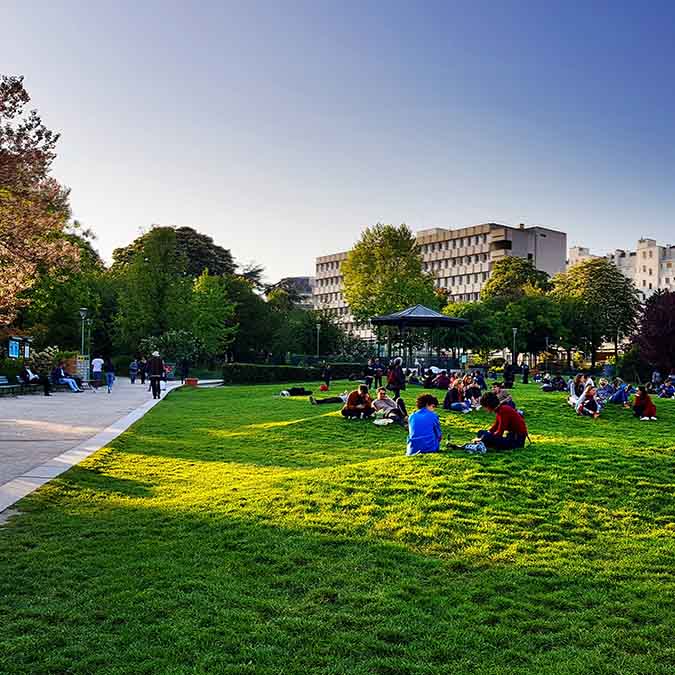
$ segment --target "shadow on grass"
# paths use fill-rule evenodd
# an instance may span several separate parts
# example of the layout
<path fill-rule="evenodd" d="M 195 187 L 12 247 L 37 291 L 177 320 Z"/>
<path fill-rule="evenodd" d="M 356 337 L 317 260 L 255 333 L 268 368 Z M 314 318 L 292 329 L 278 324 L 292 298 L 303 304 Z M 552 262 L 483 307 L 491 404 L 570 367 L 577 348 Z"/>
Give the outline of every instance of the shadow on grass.
<path fill-rule="evenodd" d="M 641 574 L 621 576 L 591 562 L 576 569 L 568 565 L 496 566 L 475 567 L 470 558 L 461 555 L 444 559 L 414 553 L 394 544 L 266 524 L 213 510 L 187 511 L 124 507 L 93 508 L 85 501 L 64 500 L 65 512 L 33 499 L 26 514 L 0 533 L 0 611 L 4 621 L 0 641 L 0 673 L 95 673 L 328 673 L 397 675 L 401 673 L 554 673 L 561 675 L 622 672 L 661 675 L 671 672 L 667 659 L 674 623 L 666 592 L 652 582 L 649 558 L 641 562 Z"/>

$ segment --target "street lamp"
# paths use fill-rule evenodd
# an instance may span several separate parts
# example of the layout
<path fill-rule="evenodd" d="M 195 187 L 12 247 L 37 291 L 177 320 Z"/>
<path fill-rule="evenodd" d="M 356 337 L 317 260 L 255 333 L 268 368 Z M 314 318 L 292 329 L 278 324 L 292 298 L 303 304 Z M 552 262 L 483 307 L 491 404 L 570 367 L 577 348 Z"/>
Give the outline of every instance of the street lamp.
<path fill-rule="evenodd" d="M 317 322 L 316 326 L 317 336 L 317 358 L 319 358 L 320 354 L 320 336 L 321 324 Z"/>
<path fill-rule="evenodd" d="M 518 330 L 516 327 L 512 327 L 513 337 L 513 342 L 512 361 L 512 365 L 515 366 L 516 364 L 516 338 Z"/>
<path fill-rule="evenodd" d="M 79 312 L 81 319 L 81 354 L 84 355 L 85 333 L 85 321 L 87 317 L 88 311 L 87 307 L 80 307 Z"/>

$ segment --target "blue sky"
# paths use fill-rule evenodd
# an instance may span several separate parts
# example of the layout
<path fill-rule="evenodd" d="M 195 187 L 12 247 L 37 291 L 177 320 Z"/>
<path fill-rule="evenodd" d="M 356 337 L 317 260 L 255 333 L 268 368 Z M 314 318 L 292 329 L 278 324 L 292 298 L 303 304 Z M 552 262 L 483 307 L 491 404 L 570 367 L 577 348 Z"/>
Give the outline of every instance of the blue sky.
<path fill-rule="evenodd" d="M 463 226 L 488 221 L 541 224 L 568 232 L 568 244 L 588 245 L 597 252 L 632 246 L 641 234 L 675 244 L 675 91 L 671 85 L 675 61 L 675 4 L 654 2 L 320 2 L 34 2 L 4 2 L 0 72 L 25 75 L 27 87 L 48 126 L 63 132 L 54 174 L 72 189 L 73 214 L 98 234 L 98 248 L 105 257 L 153 223 L 191 225 L 213 236 L 242 262 L 254 260 L 266 266 L 269 279 L 312 273 L 314 256 L 349 248 L 367 223 L 406 222 L 414 229 Z"/>

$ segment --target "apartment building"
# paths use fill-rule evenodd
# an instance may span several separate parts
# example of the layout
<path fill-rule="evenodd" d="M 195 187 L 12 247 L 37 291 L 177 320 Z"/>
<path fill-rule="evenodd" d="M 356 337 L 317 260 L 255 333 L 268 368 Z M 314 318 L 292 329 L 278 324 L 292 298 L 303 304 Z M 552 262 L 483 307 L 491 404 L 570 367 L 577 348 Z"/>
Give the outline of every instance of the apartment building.
<path fill-rule="evenodd" d="M 532 261 L 536 268 L 553 275 L 565 269 L 566 233 L 538 226 L 527 227 L 522 223 L 518 228 L 494 223 L 486 223 L 457 229 L 435 228 L 420 231 L 415 234 L 422 255 L 424 270 L 434 275 L 437 287 L 445 289 L 452 301 L 474 301 L 479 299 L 482 287 L 489 277 L 494 262 L 508 256 L 518 256 Z M 331 312 L 346 331 L 365 338 L 373 335 L 368 327 L 358 327 L 354 321 L 342 292 L 342 276 L 340 268 L 348 253 L 343 252 L 316 258 L 316 278 L 314 290 L 314 308 Z"/>
<path fill-rule="evenodd" d="M 640 292 L 644 300 L 658 290 L 666 290 L 675 291 L 675 245 L 658 245 L 655 239 L 641 238 L 637 243 L 637 250 L 629 251 L 618 249 L 604 256 L 616 265 L 619 270 L 628 278 L 632 279 Z M 573 247 L 569 249 L 568 267 L 585 260 L 601 257 L 590 253 L 589 248 Z"/>

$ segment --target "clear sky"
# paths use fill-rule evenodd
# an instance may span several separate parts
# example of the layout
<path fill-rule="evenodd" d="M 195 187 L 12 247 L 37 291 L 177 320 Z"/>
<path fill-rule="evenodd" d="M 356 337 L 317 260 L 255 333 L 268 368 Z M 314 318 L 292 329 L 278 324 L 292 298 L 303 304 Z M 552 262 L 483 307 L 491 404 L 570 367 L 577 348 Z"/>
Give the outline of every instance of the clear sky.
<path fill-rule="evenodd" d="M 568 245 L 588 245 L 598 253 L 618 247 L 633 247 L 641 234 L 675 244 L 675 2 L 480 2 L 246 1 L 231 2 L 6 0 L 2 4 L 0 73 L 25 75 L 28 90 L 47 125 L 63 133 L 54 174 L 72 189 L 73 214 L 98 234 L 98 248 L 105 258 L 152 223 L 192 225 L 231 250 L 239 262 L 257 261 L 266 267 L 268 279 L 313 273 L 313 257 L 350 248 L 365 224 L 406 222 L 414 229 L 463 226 L 486 221 L 541 224 L 568 232 Z"/>

